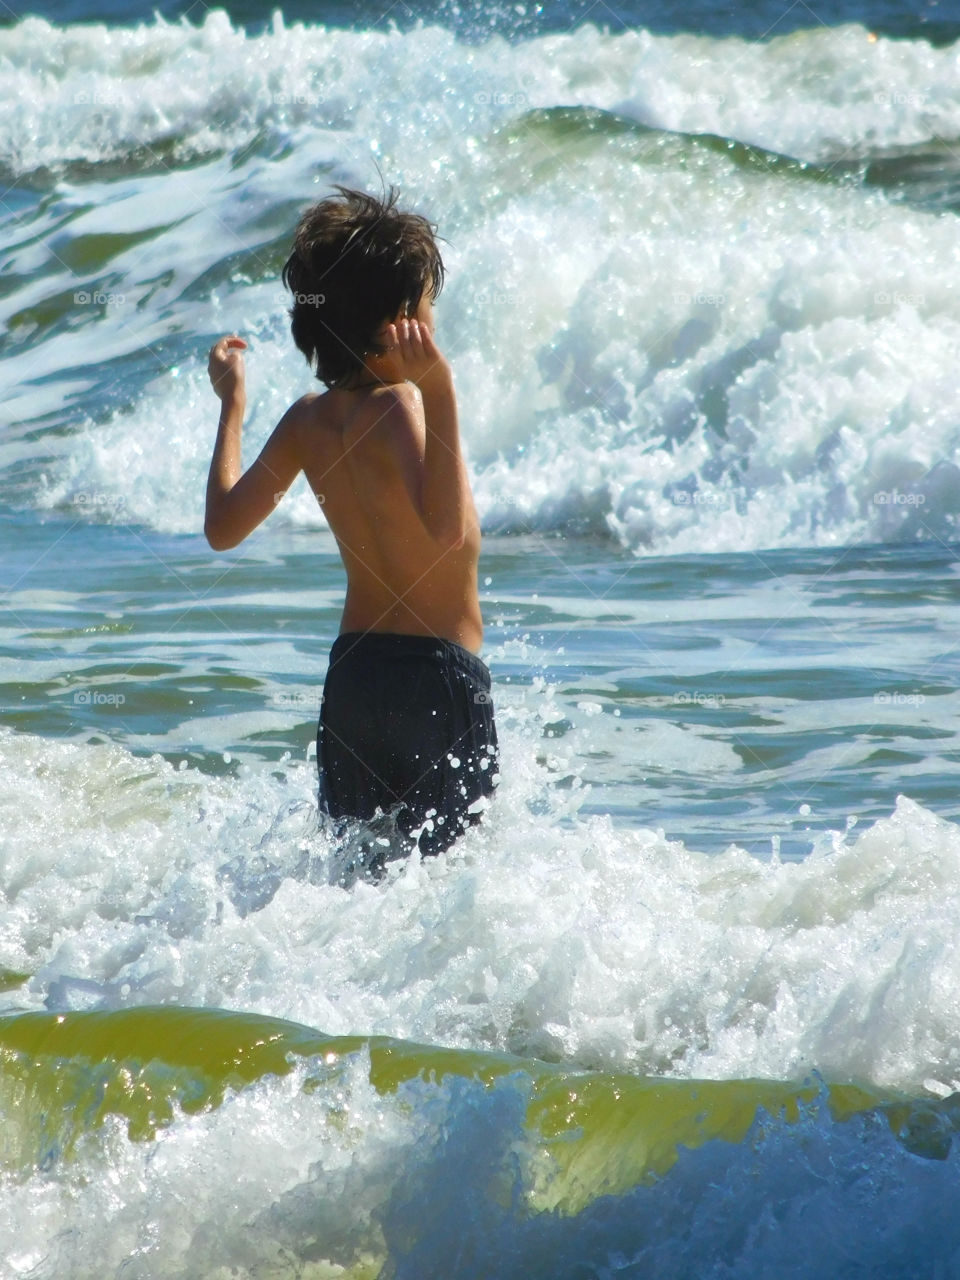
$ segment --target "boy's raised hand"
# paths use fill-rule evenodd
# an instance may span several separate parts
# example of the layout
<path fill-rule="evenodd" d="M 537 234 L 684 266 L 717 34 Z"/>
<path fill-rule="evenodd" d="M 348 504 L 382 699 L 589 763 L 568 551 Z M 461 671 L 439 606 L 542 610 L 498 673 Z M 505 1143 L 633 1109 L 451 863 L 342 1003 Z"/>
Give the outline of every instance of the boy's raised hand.
<path fill-rule="evenodd" d="M 218 340 L 211 349 L 208 362 L 208 371 L 213 389 L 221 401 L 244 396 L 245 387 L 245 370 L 242 352 L 247 348 L 246 342 L 237 335 L 228 335 Z"/>
<path fill-rule="evenodd" d="M 449 375 L 449 365 L 437 346 L 429 328 L 415 319 L 404 319 L 386 326 L 384 337 L 387 346 L 394 349 L 391 353 L 396 357 L 401 376 L 420 387 Z"/>

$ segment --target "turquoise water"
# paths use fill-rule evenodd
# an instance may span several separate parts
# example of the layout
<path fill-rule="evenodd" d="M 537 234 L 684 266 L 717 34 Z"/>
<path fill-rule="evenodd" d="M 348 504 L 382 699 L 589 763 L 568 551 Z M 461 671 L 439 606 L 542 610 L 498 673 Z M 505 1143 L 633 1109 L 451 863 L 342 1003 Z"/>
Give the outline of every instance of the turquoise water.
<path fill-rule="evenodd" d="M 735 843 L 760 855 L 802 856 L 850 821 L 869 822 L 888 814 L 901 793 L 950 819 L 960 811 L 956 626 L 960 625 L 960 587 L 952 548 L 934 544 L 639 559 L 597 538 L 489 535 L 481 569 L 488 652 L 501 686 L 502 717 L 537 717 L 543 763 L 557 786 L 582 788 L 581 813 L 608 813 L 618 825 L 662 827 L 669 836 L 711 851 Z M 331 537 L 310 531 L 259 535 L 255 544 L 228 559 L 213 557 L 200 536 L 169 538 L 148 530 L 7 517 L 16 551 L 7 557 L 9 614 L 2 695 L 13 728 L 50 738 L 117 743 L 213 774 L 235 775 L 242 764 L 307 758 L 311 753 L 328 648 L 338 630 L 343 574 Z"/>
<path fill-rule="evenodd" d="M 960 102 L 952 15 L 875 5 L 752 38 L 767 9 L 629 12 L 596 26 L 577 11 L 356 16 L 129 13 L 102 28 L 32 17 L 0 27 L 2 204 L 0 550 L 0 999 L 0 1272 L 11 1277 L 331 1277 L 957 1276 L 955 1129 L 960 1073 L 958 623 L 960 273 L 955 230 Z M 217 418 L 204 367 L 212 339 L 235 328 L 249 340 L 247 458 L 311 379 L 291 343 L 277 275 L 297 213 L 335 180 L 377 186 L 380 172 L 441 224 L 451 276 L 438 305 L 439 336 L 454 368 L 484 539 L 480 588 L 503 754 L 502 786 L 484 821 L 441 858 L 348 886 L 316 814 L 314 736 L 325 665 L 342 606 L 343 574 L 319 507 L 302 484 L 239 551 L 215 556 L 201 537 L 204 480 Z"/>

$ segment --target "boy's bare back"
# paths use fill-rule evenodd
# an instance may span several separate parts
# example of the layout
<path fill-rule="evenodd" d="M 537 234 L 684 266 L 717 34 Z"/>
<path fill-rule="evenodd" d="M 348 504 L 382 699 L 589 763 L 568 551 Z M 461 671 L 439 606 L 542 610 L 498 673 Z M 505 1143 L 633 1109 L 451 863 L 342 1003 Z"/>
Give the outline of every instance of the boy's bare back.
<path fill-rule="evenodd" d="M 374 390 L 330 391 L 304 403 L 300 435 L 304 471 L 337 540 L 347 574 L 347 589 L 340 629 L 344 632 L 375 631 L 437 636 L 454 641 L 475 652 L 482 646 L 482 626 L 477 590 L 477 565 L 481 539 L 474 510 L 459 537 L 436 540 L 425 526 L 421 507 L 426 434 L 419 399 L 409 383 Z"/>
<path fill-rule="evenodd" d="M 218 491 L 215 454 L 208 500 L 207 537 L 218 550 L 235 545 L 268 514 L 302 469 L 338 542 L 348 581 L 340 632 L 387 632 L 442 637 L 477 652 L 483 640 L 477 585 L 480 532 L 460 448 L 455 399 L 449 367 L 433 342 L 429 314 L 387 326 L 388 353 L 367 360 L 370 381 L 353 389 L 335 389 L 301 398 L 288 410 L 255 463 L 240 476 L 239 436 L 245 405 L 242 349 L 235 338 L 222 338 L 210 353 L 210 374 L 222 402 L 221 429 L 226 463 L 234 462 Z"/>

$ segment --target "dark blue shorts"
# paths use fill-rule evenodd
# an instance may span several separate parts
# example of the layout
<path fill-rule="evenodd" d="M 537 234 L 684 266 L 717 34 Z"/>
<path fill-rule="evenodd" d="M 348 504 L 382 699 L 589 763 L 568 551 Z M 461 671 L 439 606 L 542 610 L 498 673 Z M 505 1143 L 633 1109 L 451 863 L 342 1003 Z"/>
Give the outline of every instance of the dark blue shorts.
<path fill-rule="evenodd" d="M 499 764 L 489 670 L 480 658 L 454 642 L 421 636 L 373 632 L 341 634 L 332 646 L 325 683 L 317 739 L 321 810 L 334 819 L 376 819 L 379 811 L 388 820 L 371 849 L 382 848 L 386 859 L 417 848 L 424 854 L 437 854 L 480 817 L 478 801 L 493 792 Z"/>

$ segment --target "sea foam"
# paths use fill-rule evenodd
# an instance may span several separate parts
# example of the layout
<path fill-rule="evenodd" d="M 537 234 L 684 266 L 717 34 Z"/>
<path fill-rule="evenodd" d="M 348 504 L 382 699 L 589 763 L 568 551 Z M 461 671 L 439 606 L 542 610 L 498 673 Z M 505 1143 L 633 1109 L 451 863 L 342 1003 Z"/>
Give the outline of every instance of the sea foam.
<path fill-rule="evenodd" d="M 908 800 L 863 833 L 825 837 L 802 864 L 759 860 L 734 847 L 709 857 L 649 829 L 617 829 L 607 818 L 579 816 L 577 792 L 553 791 L 519 728 L 506 735 L 507 779 L 483 823 L 440 859 L 397 865 L 385 884 L 331 884 L 331 850 L 315 826 L 310 767 L 243 767 L 239 777 L 214 779 L 111 747 L 75 746 L 6 733 L 2 739 L 5 843 L 2 967 L 30 977 L 7 997 L 11 1008 L 77 1009 L 165 1003 L 235 1008 L 293 1019 L 329 1034 L 378 1033 L 428 1043 L 504 1050 L 585 1067 L 702 1077 L 797 1079 L 815 1067 L 831 1078 L 917 1091 L 930 1079 L 951 1090 L 960 1078 L 955 1035 L 958 985 L 953 937 L 960 858 L 959 829 Z"/>

